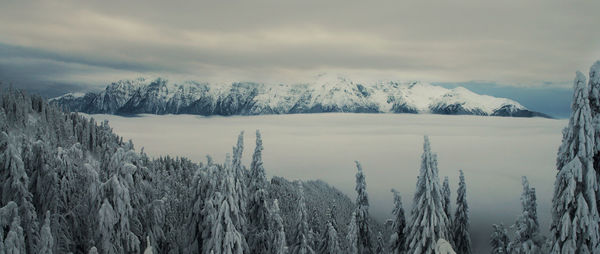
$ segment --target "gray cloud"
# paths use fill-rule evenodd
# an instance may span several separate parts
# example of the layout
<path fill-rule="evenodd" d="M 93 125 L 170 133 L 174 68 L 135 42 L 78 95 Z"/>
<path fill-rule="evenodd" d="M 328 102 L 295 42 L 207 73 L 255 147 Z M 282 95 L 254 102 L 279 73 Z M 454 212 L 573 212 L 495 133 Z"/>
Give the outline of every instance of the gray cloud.
<path fill-rule="evenodd" d="M 600 8 L 599 1 L 516 1 L 486 2 L 470 0 L 421 2 L 407 1 L 350 2 L 346 1 L 193 1 L 85 1 L 25 1 L 7 0 L 0 10 L 0 36 L 1 78 L 7 79 L 7 73 L 25 72 L 32 79 L 89 84 L 104 82 L 108 78 L 153 75 L 168 75 L 205 80 L 213 79 L 271 81 L 299 80 L 324 71 L 348 73 L 368 78 L 418 79 L 427 81 L 460 82 L 467 80 L 490 80 L 506 84 L 539 85 L 546 81 L 562 82 L 571 79 L 575 70 L 584 70 L 600 56 L 600 34 L 596 32 L 600 17 L 594 12 Z M 17 70 L 11 62 L 18 62 L 17 67 L 31 70 Z"/>

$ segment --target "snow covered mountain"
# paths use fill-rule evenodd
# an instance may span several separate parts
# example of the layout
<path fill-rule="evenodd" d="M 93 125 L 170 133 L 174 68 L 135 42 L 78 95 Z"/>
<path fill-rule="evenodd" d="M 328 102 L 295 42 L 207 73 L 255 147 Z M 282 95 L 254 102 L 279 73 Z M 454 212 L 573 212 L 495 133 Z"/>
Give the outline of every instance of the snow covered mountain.
<path fill-rule="evenodd" d="M 160 114 L 238 115 L 284 114 L 301 113 L 342 112 L 367 113 L 420 113 L 481 115 L 527 117 L 548 117 L 547 115 L 529 110 L 515 101 L 508 99 L 476 94 L 467 89 L 460 87 L 449 89 L 420 82 L 382 82 L 371 84 L 358 83 L 337 75 L 319 75 L 313 82 L 302 84 L 284 84 L 270 85 L 250 82 L 224 83 L 209 84 L 189 81 L 179 84 L 160 78 L 153 80 L 141 79 L 117 81 L 109 85 L 102 92 L 82 94 L 68 94 L 52 99 L 53 103 L 60 105 L 69 110 L 90 113 L 103 113 L 124 115 L 145 113 Z"/>

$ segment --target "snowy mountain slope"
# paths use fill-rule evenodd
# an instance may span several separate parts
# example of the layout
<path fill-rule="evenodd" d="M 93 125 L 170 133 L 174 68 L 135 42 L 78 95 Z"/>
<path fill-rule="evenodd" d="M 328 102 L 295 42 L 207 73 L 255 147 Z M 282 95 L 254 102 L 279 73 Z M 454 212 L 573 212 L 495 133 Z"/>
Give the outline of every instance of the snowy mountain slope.
<path fill-rule="evenodd" d="M 457 112 L 458 114 L 463 113 L 465 114 L 470 113 L 478 115 L 492 115 L 496 110 L 501 108 L 504 106 L 511 106 L 511 110 L 525 110 L 525 107 L 514 101 L 508 99 L 476 94 L 465 88 L 461 87 L 457 87 L 444 94 L 440 97 L 434 99 L 432 104 L 430 104 L 430 110 L 435 113 L 443 114 L 447 112 Z"/>
<path fill-rule="evenodd" d="M 460 114 L 527 117 L 549 117 L 541 113 L 531 111 L 515 101 L 508 99 L 476 94 L 462 87 L 451 89 L 420 82 L 381 82 L 373 84 L 358 83 L 339 75 L 319 75 L 311 82 L 303 84 L 283 84 L 271 85 L 249 82 L 240 82 L 228 84 L 217 84 L 190 82 L 179 84 L 163 79 L 147 80 L 142 78 L 133 80 L 122 80 L 108 85 L 105 90 L 95 93 L 88 93 L 84 95 L 68 94 L 52 99 L 53 103 L 60 105 L 70 110 L 88 113 L 103 113 L 127 115 L 144 113 L 161 114 L 236 115 L 284 114 L 301 113 L 343 112 L 364 113 L 415 113 Z"/>

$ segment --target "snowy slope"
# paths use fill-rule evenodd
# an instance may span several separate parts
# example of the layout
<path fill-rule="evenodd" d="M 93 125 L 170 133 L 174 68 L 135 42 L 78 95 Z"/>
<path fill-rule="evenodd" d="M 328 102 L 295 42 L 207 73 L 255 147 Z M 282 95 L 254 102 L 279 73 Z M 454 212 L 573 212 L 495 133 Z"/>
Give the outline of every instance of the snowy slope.
<path fill-rule="evenodd" d="M 240 115 L 285 114 L 300 113 L 346 112 L 361 113 L 421 113 L 511 116 L 528 117 L 537 116 L 548 117 L 541 113 L 530 111 L 515 101 L 508 99 L 476 94 L 462 87 L 449 89 L 421 82 L 382 82 L 371 84 L 355 82 L 343 76 L 321 74 L 311 82 L 300 84 L 279 84 L 273 85 L 249 82 L 225 83 L 216 84 L 193 82 L 176 83 L 160 78 L 153 80 L 140 79 L 118 81 L 109 85 L 101 92 L 82 95 L 69 94 L 53 99 L 52 102 L 63 106 L 70 110 L 88 113 L 131 114 L 149 113 L 154 114 Z"/>

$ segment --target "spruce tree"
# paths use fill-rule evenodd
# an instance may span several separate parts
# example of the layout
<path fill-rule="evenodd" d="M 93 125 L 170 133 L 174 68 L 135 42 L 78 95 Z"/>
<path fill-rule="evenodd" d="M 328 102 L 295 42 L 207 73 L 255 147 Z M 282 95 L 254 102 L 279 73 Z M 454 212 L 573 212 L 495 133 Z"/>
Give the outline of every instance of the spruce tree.
<path fill-rule="evenodd" d="M 102 184 L 102 188 L 101 197 L 103 197 L 101 207 L 99 212 L 100 220 L 100 228 L 108 231 L 98 231 L 99 242 L 104 243 L 100 246 L 99 250 L 106 253 L 140 252 L 140 241 L 138 237 L 134 232 L 134 227 L 138 221 L 134 215 L 135 211 L 132 192 L 134 186 L 133 175 L 138 169 L 136 165 L 136 153 L 131 150 L 127 151 L 119 147 L 112 157 L 109 166 L 111 175 L 107 181 Z"/>
<path fill-rule="evenodd" d="M 11 224 L 8 232 L 4 240 L 4 252 L 14 254 L 24 253 L 28 253 L 26 250 L 27 248 L 23 230 L 19 216 L 14 216 L 13 220 Z"/>
<path fill-rule="evenodd" d="M 323 238 L 320 244 L 318 251 L 319 254 L 339 254 L 343 253 L 341 249 L 336 228 L 335 228 L 330 220 L 326 222 L 326 229 L 324 232 Z"/>
<path fill-rule="evenodd" d="M 464 175 L 462 170 L 460 170 L 459 183 L 457 194 L 455 218 L 452 224 L 453 226 L 453 238 L 452 236 L 455 251 L 462 254 L 468 254 L 472 253 L 471 246 L 471 240 L 469 232 L 469 210 L 466 197 L 466 187 Z"/>
<path fill-rule="evenodd" d="M 449 180 L 447 176 L 445 176 L 444 179 L 442 188 L 443 202 L 442 204 L 447 218 L 451 221 L 452 216 L 451 215 L 451 192 L 449 184 Z M 449 226 L 449 232 L 451 231 L 452 227 L 451 223 Z M 452 243 L 452 239 L 447 239 L 448 241 Z"/>
<path fill-rule="evenodd" d="M 371 242 L 371 234 L 369 225 L 368 221 L 369 217 L 369 206 L 368 195 L 366 189 L 366 185 L 365 176 L 361 164 L 357 161 L 355 161 L 356 166 L 358 171 L 356 175 L 356 184 L 355 189 L 357 193 L 356 204 L 357 206 L 355 211 L 357 230 L 357 249 L 359 254 L 368 254 L 373 253 L 373 245 Z"/>
<path fill-rule="evenodd" d="M 535 189 L 530 188 L 527 178 L 523 176 L 522 178 L 523 192 L 521 197 L 522 209 L 522 213 L 518 218 L 514 226 L 516 230 L 516 234 L 514 239 L 509 245 L 509 252 L 519 254 L 540 253 L 543 242 L 539 234 L 539 223 L 537 217 L 537 207 Z"/>
<path fill-rule="evenodd" d="M 212 163 L 212 158 L 208 157 L 208 162 L 206 168 L 203 170 L 198 169 L 193 177 L 191 187 L 192 198 L 189 211 L 189 214 L 186 214 L 187 219 L 186 220 L 187 227 L 185 236 L 187 241 L 187 246 L 184 247 L 185 253 L 201 253 L 204 243 L 210 236 L 210 223 L 213 222 L 205 217 L 210 216 L 215 216 L 216 212 L 215 207 L 210 198 L 214 195 L 219 175 L 217 174 L 218 166 Z M 208 176 L 203 177 L 204 173 Z"/>
<path fill-rule="evenodd" d="M 304 194 L 302 182 L 298 181 L 297 185 L 298 191 L 298 205 L 297 216 L 296 232 L 293 239 L 293 243 L 291 247 L 290 254 L 311 254 L 315 253 L 309 243 L 308 235 L 310 230 L 307 221 L 307 214 Z"/>
<path fill-rule="evenodd" d="M 423 148 L 424 150 L 421 160 L 421 167 L 419 176 L 417 180 L 416 189 L 413 201 L 413 207 L 411 213 L 411 222 L 409 226 L 407 237 L 406 246 L 408 253 L 415 253 L 432 254 L 439 238 L 447 239 L 449 235 L 448 229 L 449 221 L 445 214 L 442 203 L 443 198 L 438 176 L 437 160 L 436 155 L 432 153 L 429 138 L 425 135 Z"/>
<path fill-rule="evenodd" d="M 337 219 L 337 208 L 336 201 L 335 199 L 331 201 L 332 203 L 331 207 L 329 210 L 329 220 L 331 221 L 332 225 L 336 230 L 337 232 L 339 229 Z"/>
<path fill-rule="evenodd" d="M 97 243 L 100 244 L 99 246 L 103 253 L 118 253 L 121 251 L 117 245 L 119 243 L 119 239 L 115 239 L 115 234 L 113 233 L 115 226 L 117 223 L 117 216 L 112 206 L 109 202 L 108 199 L 104 199 L 99 211 L 98 218 L 98 223 L 99 223 L 97 231 L 98 239 Z"/>
<path fill-rule="evenodd" d="M 404 245 L 406 238 L 405 232 L 406 228 L 406 224 L 405 213 L 402 203 L 400 194 L 394 189 L 390 190 L 394 195 L 394 208 L 392 212 L 394 219 L 392 223 L 392 234 L 390 238 L 390 245 L 389 243 L 391 253 L 396 254 L 405 253 Z"/>
<path fill-rule="evenodd" d="M 13 201 L 19 205 L 19 222 L 25 237 L 26 249 L 28 253 L 37 253 L 36 247 L 39 240 L 37 214 L 34 206 L 32 202 L 33 197 L 28 188 L 30 182 L 21 157 L 20 153 L 17 148 L 15 138 L 9 138 L 8 133 L 2 132 L 0 135 L 0 150 L 4 150 L 0 157 L 0 182 L 1 186 L 0 201 L 1 205 Z"/>
<path fill-rule="evenodd" d="M 337 224 L 334 213 L 336 211 L 336 207 L 335 200 L 333 200 L 332 207 L 327 210 L 327 220 L 323 234 L 321 242 L 319 243 L 319 247 L 317 252 L 321 254 L 324 253 L 333 254 L 342 253 L 342 252 L 338 236 Z"/>
<path fill-rule="evenodd" d="M 522 180 L 523 192 L 521 197 L 521 201 L 523 212 L 527 212 L 531 219 L 532 223 L 532 230 L 537 233 L 539 233 L 539 221 L 537 215 L 537 200 L 536 195 L 535 188 L 531 187 L 527 178 L 523 175 Z"/>
<path fill-rule="evenodd" d="M 247 171 L 243 167 L 241 163 L 243 151 L 243 141 L 244 133 L 243 131 L 238 135 L 237 145 L 233 149 L 233 157 L 232 162 L 234 186 L 234 192 L 233 194 L 235 197 L 237 209 L 243 212 L 245 215 L 248 207 L 247 204 L 248 197 L 247 182 Z M 246 216 L 242 216 L 240 220 L 235 222 L 236 226 L 243 235 L 247 234 L 247 225 Z"/>
<path fill-rule="evenodd" d="M 444 211 L 449 222 L 447 231 L 448 233 L 448 238 L 450 239 L 446 239 L 452 246 L 456 246 L 454 245 L 453 236 L 454 238 L 453 230 L 454 232 L 453 226 L 453 222 L 451 214 L 451 192 L 449 184 L 449 180 L 447 176 L 445 176 L 444 179 L 442 187 L 442 193 L 443 197 L 442 204 L 444 208 Z"/>
<path fill-rule="evenodd" d="M 249 181 L 250 181 L 250 185 L 249 192 L 250 196 L 248 204 L 248 218 L 250 231 L 248 235 L 248 244 L 250 249 L 250 253 L 261 253 L 270 252 L 272 241 L 273 243 L 273 233 L 270 226 L 271 225 L 270 220 L 271 221 L 268 204 L 267 181 L 265 171 L 263 167 L 262 156 L 262 151 L 263 149 L 261 136 L 259 130 L 256 133 L 256 146 L 251 165 Z"/>
<path fill-rule="evenodd" d="M 270 227 L 274 230 L 272 242 L 271 254 L 286 254 L 288 251 L 284 229 L 283 221 L 280 215 L 280 210 L 277 198 L 273 201 L 273 205 L 271 211 L 272 226 Z"/>
<path fill-rule="evenodd" d="M 346 253 L 351 254 L 358 254 L 358 229 L 356 211 L 354 211 L 351 216 L 351 218 L 350 222 L 348 226 L 348 231 L 346 237 L 348 244 Z"/>
<path fill-rule="evenodd" d="M 251 253 L 263 253 L 270 250 L 273 239 L 273 233 L 270 226 L 271 215 L 267 205 L 267 196 L 263 188 L 255 193 L 252 201 L 255 206 L 250 207 L 250 213 L 254 218 L 253 222 L 250 227 L 250 230 L 248 236 L 248 242 L 250 249 Z"/>
<path fill-rule="evenodd" d="M 252 159 L 250 170 L 250 178 L 249 191 L 251 195 L 255 192 L 261 189 L 265 189 L 267 187 L 268 183 L 265 170 L 263 165 L 262 154 L 263 148 L 264 150 L 261 133 L 257 129 L 256 134 L 256 144 Z"/>
<path fill-rule="evenodd" d="M 594 141 L 595 145 L 593 151 L 593 167 L 596 172 L 597 181 L 600 181 L 598 178 L 600 177 L 600 61 L 596 61 L 590 68 L 589 75 L 589 95 L 590 107 L 592 119 L 592 127 L 594 130 Z M 600 200 L 600 188 L 596 191 L 596 195 Z M 598 214 L 600 214 L 600 207 L 598 207 Z"/>
<path fill-rule="evenodd" d="M 552 209 L 552 217 L 551 232 L 552 242 L 551 253 L 593 253 L 598 251 L 598 213 L 596 192 L 598 188 L 597 175 L 593 167 L 593 154 L 595 145 L 594 138 L 594 131 L 588 96 L 588 89 L 585 83 L 585 77 L 581 72 L 577 72 L 574 82 L 574 93 L 571 108 L 571 114 L 568 127 L 563 130 L 563 140 L 558 152 L 557 161 L 558 172 L 556 178 Z"/>
<path fill-rule="evenodd" d="M 9 201 L 5 206 L 0 208 L 0 253 L 25 253 L 25 246 L 26 248 L 23 232 L 23 230 L 20 225 L 21 223 L 19 215 L 18 205 L 13 201 Z"/>
<path fill-rule="evenodd" d="M 510 240 L 508 237 L 508 233 L 506 229 L 503 224 L 492 224 L 493 230 L 492 234 L 490 238 L 491 252 L 493 254 L 505 254 L 509 253 L 508 248 L 509 242 L 510 244 Z"/>
<path fill-rule="evenodd" d="M 246 241 L 239 222 L 246 220 L 244 219 L 245 214 L 243 210 L 240 210 L 238 206 L 240 202 L 236 199 L 240 197 L 236 195 L 236 174 L 231 166 L 220 169 L 217 186 L 217 191 L 212 194 L 210 206 L 212 207 L 205 217 L 210 227 L 210 236 L 204 236 L 205 240 L 203 244 L 203 252 L 208 254 L 212 253 L 217 254 L 230 254 L 228 253 L 238 254 L 245 253 L 248 249 Z"/>

